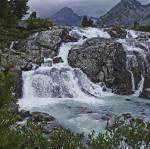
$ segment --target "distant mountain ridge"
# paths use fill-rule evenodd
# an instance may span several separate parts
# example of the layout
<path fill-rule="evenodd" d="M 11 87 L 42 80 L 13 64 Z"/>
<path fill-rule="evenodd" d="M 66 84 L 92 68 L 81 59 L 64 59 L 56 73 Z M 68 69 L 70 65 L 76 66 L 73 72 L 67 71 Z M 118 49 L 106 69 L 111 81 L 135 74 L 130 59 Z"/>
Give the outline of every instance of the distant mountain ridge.
<path fill-rule="evenodd" d="M 55 23 L 59 25 L 68 26 L 80 26 L 82 18 L 82 16 L 80 16 L 74 12 L 71 8 L 65 7 L 63 8 L 50 17 L 51 20 Z"/>
<path fill-rule="evenodd" d="M 98 23 L 99 25 L 103 25 L 108 27 L 111 26 L 118 24 L 119 25 L 127 26 L 131 26 L 135 23 L 133 22 L 138 22 L 143 24 L 146 25 L 150 23 L 150 4 L 146 5 L 142 5 L 139 1 L 135 0 L 121 0 L 121 2 L 120 2 L 104 15 L 99 18 Z"/>

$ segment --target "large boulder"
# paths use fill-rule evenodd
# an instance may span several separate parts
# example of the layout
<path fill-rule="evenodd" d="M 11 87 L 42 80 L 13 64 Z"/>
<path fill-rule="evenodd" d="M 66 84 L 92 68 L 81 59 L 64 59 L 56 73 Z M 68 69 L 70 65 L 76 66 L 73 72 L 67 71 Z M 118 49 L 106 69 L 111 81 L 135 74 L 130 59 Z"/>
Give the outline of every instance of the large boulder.
<path fill-rule="evenodd" d="M 32 69 L 32 63 L 40 64 L 44 62 L 44 58 L 52 58 L 56 56 L 57 56 L 59 47 L 61 46 L 61 43 L 66 42 L 78 41 L 74 38 L 69 35 L 69 29 L 63 27 L 53 26 L 55 27 L 50 27 L 49 30 L 33 34 L 27 38 L 23 40 L 21 40 L 14 42 L 10 48 L 11 53 L 12 53 L 10 57 L 11 61 L 15 63 L 16 66 L 20 65 L 19 66 L 24 70 L 28 70 Z"/>
<path fill-rule="evenodd" d="M 87 75 L 92 81 L 96 83 L 101 82 L 105 82 L 107 86 L 107 87 L 112 88 L 113 92 L 117 93 L 118 94 L 128 95 L 132 94 L 132 87 L 131 74 L 126 68 L 126 54 L 122 46 L 122 44 L 118 43 L 111 39 L 105 39 L 101 38 L 97 37 L 99 38 L 92 38 L 85 41 L 82 45 L 73 47 L 69 52 L 68 61 L 71 66 L 75 68 L 80 68 L 83 72 L 87 74 Z"/>
<path fill-rule="evenodd" d="M 107 31 L 110 35 L 112 38 L 122 38 L 122 39 L 126 38 L 127 35 L 127 31 L 126 30 L 121 28 L 122 27 L 117 26 L 110 29 L 107 29 Z"/>
<path fill-rule="evenodd" d="M 55 118 L 46 113 L 36 112 L 32 112 L 30 117 L 29 120 L 31 120 L 33 124 L 37 126 L 37 128 L 39 128 L 42 132 L 43 134 L 47 136 L 51 136 L 54 131 L 60 129 L 62 129 L 62 126 L 58 124 L 58 123 L 55 119 Z"/>

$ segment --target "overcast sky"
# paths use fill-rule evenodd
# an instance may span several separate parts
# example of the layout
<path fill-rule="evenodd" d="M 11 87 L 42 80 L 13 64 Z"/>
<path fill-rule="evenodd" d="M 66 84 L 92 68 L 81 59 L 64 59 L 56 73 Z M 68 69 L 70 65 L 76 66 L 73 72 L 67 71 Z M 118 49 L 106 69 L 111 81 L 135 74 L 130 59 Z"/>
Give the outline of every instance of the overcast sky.
<path fill-rule="evenodd" d="M 81 15 L 85 15 L 84 14 L 92 16 L 99 17 L 101 15 L 102 15 L 112 7 L 117 4 L 120 0 L 29 0 L 30 9 L 30 13 L 32 11 L 37 11 L 40 16 L 49 16 L 56 12 L 60 9 L 67 6 L 68 7 L 72 8 L 75 12 Z M 144 4 L 149 3 L 150 3 L 150 0 L 138 0 Z"/>

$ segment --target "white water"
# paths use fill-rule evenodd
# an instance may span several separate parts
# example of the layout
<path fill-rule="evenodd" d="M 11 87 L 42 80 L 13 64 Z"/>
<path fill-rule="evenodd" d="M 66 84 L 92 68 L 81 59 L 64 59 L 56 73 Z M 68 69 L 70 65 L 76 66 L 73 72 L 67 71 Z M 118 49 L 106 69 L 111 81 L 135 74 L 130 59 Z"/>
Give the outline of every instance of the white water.
<path fill-rule="evenodd" d="M 107 121 L 102 119 L 105 117 L 111 118 L 115 115 L 119 115 L 125 113 L 130 113 L 136 116 L 141 116 L 149 119 L 150 113 L 149 109 L 150 107 L 150 102 L 146 100 L 137 98 L 132 96 L 128 97 L 122 97 L 114 95 L 108 90 L 105 92 L 103 91 L 103 87 L 101 83 L 97 84 L 92 83 L 82 71 L 78 69 L 74 69 L 69 66 L 67 59 L 69 50 L 75 45 L 79 45 L 83 43 L 86 39 L 80 39 L 78 42 L 61 44 L 63 45 L 60 48 L 58 56 L 62 58 L 64 62 L 63 63 L 53 64 L 51 59 L 45 59 L 45 64 L 38 69 L 27 72 L 23 72 L 23 82 L 24 80 L 23 89 L 23 98 L 18 101 L 20 108 L 25 110 L 46 112 L 55 117 L 60 124 L 77 132 L 82 132 L 89 133 L 94 129 L 97 133 L 100 131 L 104 131 Z M 84 36 L 88 38 L 97 37 L 110 38 L 109 34 L 101 30 L 93 28 L 79 29 L 75 28 L 70 32 L 76 32 L 82 37 Z M 132 48 L 125 42 L 127 41 L 121 40 L 122 44 L 129 50 Z M 142 77 L 138 90 L 140 93 L 144 81 Z M 129 100 L 125 99 L 129 98 Z"/>
<path fill-rule="evenodd" d="M 131 75 L 132 85 L 132 91 L 135 92 L 135 85 L 134 76 L 132 72 L 132 71 L 129 70 L 129 71 Z"/>
<path fill-rule="evenodd" d="M 142 93 L 144 84 L 144 77 L 145 76 L 141 75 L 141 80 L 138 85 L 138 89 L 135 91 L 135 95 L 138 96 Z"/>
<path fill-rule="evenodd" d="M 127 30 L 128 33 L 126 39 L 120 39 L 116 41 L 120 42 L 123 46 L 125 51 L 126 51 L 127 57 L 127 65 L 126 63 L 127 68 L 131 75 L 132 85 L 132 90 L 134 91 L 134 95 L 138 97 L 141 93 L 143 89 L 144 81 L 144 77 L 145 73 L 144 71 L 144 67 L 149 67 L 149 65 L 147 61 L 147 55 L 149 51 L 149 50 L 146 44 L 142 42 L 140 42 L 140 45 L 141 45 L 146 48 L 142 48 L 135 46 L 139 44 L 139 43 L 136 38 L 138 37 L 138 32 L 131 30 Z M 138 83 L 137 89 L 136 90 L 135 81 L 134 75 L 131 68 L 137 67 L 142 70 L 140 71 L 144 74 L 141 74 L 141 79 Z M 137 54 L 140 58 L 139 60 L 137 56 Z"/>

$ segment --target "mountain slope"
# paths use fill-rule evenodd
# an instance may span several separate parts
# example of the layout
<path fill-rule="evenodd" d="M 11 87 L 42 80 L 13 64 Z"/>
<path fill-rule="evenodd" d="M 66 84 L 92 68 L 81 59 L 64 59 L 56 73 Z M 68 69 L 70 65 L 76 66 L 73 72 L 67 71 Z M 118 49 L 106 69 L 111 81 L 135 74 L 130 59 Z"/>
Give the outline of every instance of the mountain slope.
<path fill-rule="evenodd" d="M 98 24 L 100 25 L 111 26 L 115 24 L 123 25 L 125 26 L 129 26 L 133 25 L 135 21 L 139 22 L 140 23 L 146 23 L 147 21 L 148 20 L 144 21 L 144 20 L 146 17 L 150 12 L 150 4 L 148 5 L 143 5 L 139 2 L 136 0 L 120 0 L 122 1 L 115 6 L 108 12 L 103 16 L 99 18 Z"/>
<path fill-rule="evenodd" d="M 51 16 L 51 20 L 55 22 L 55 23 L 59 25 L 72 26 L 80 26 L 82 17 L 75 13 L 74 12 L 73 10 L 67 7 L 62 8 L 60 11 L 59 11 L 53 15 Z"/>

